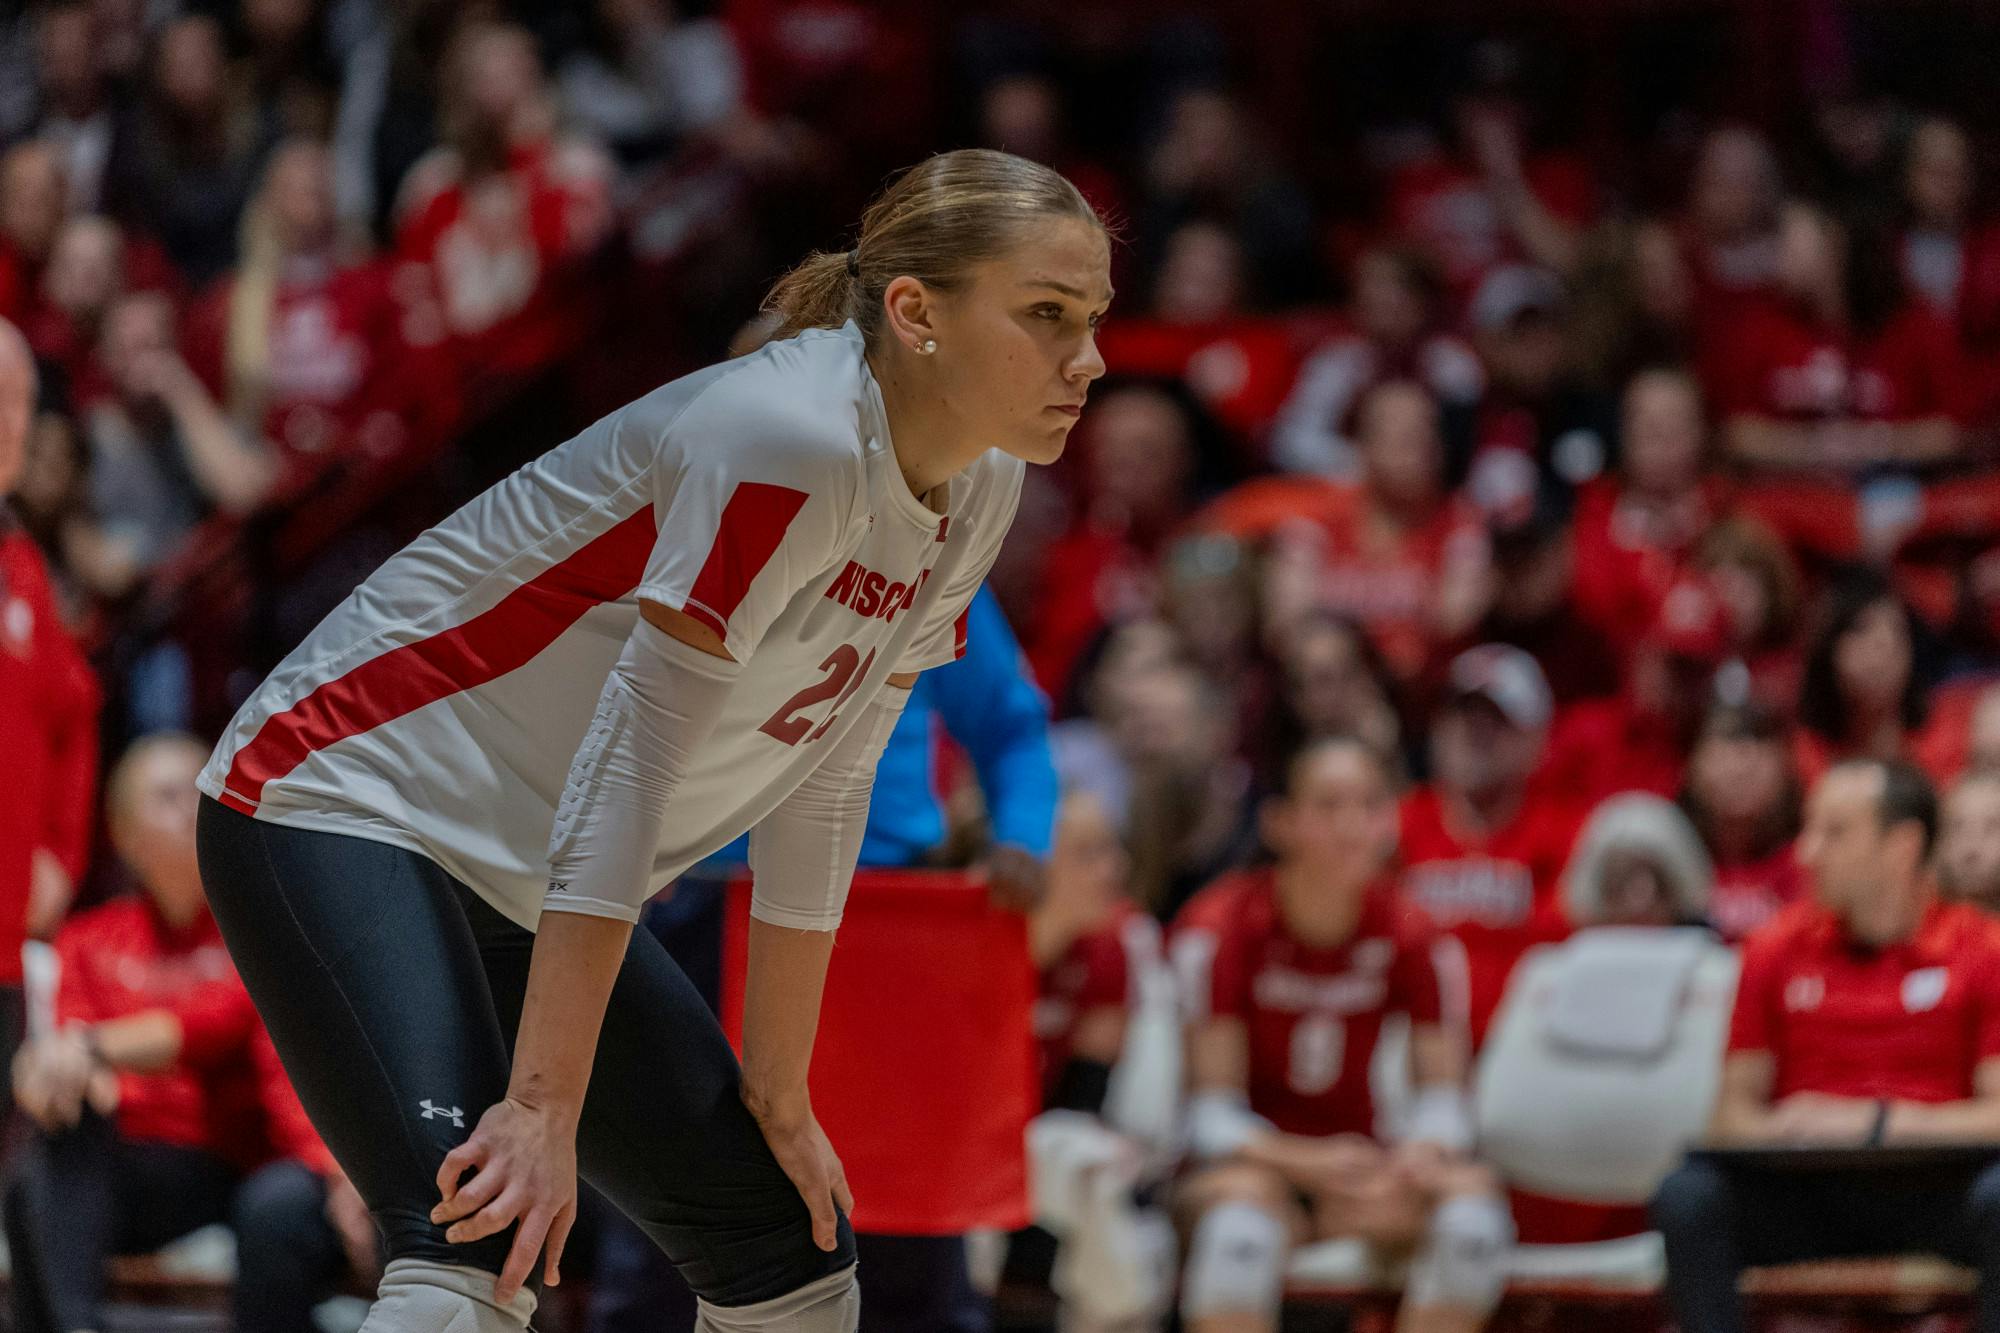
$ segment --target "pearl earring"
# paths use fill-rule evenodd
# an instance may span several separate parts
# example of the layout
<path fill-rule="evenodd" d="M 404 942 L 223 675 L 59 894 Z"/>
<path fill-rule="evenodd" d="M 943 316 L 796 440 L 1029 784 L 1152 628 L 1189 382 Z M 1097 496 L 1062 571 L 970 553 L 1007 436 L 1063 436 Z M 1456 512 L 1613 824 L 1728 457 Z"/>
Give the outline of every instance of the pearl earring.
<path fill-rule="evenodd" d="M 926 339 L 918 345 L 916 350 L 921 354 L 928 355 L 935 353 L 937 349 L 937 342 L 933 339 Z"/>

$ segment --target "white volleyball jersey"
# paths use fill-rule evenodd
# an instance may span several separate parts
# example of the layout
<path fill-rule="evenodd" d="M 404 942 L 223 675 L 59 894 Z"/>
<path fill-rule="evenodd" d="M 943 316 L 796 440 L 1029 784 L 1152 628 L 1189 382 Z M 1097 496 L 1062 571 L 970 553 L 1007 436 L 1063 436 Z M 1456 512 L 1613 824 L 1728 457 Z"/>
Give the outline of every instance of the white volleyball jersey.
<path fill-rule="evenodd" d="M 994 449 L 920 502 L 903 482 L 857 327 L 812 331 L 682 378 L 612 414 L 497 484 L 388 560 L 331 613 L 242 706 L 199 778 L 200 789 L 233 809 L 282 824 L 332 830 L 404 846 L 433 859 L 517 923 L 533 929 L 546 891 L 549 836 L 568 770 L 643 597 L 688 613 L 717 632 L 742 668 L 722 717 L 667 805 L 652 881 L 658 887 L 763 819 L 829 753 L 891 674 L 945 664 L 964 652 L 965 609 L 996 555 L 1017 505 L 1024 464 Z"/>

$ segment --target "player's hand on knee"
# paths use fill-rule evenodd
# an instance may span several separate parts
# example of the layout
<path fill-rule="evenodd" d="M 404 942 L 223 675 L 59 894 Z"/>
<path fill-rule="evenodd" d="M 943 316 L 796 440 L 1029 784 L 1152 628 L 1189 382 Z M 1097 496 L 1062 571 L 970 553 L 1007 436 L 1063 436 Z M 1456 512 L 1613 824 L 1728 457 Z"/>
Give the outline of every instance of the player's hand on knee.
<path fill-rule="evenodd" d="M 815 1244 L 824 1251 L 834 1251 L 838 1242 L 838 1216 L 841 1211 L 852 1213 L 853 1201 L 840 1160 L 808 1105 L 802 1111 L 791 1113 L 760 1112 L 752 1108 L 772 1153 L 807 1205 L 811 1218 Z"/>
<path fill-rule="evenodd" d="M 519 1223 L 516 1237 L 496 1284 L 496 1299 L 503 1304 L 513 1298 L 546 1247 L 545 1283 L 559 1284 L 558 1262 L 575 1216 L 577 1190 L 573 1120 L 509 1098 L 488 1109 L 467 1141 L 447 1154 L 436 1178 L 442 1200 L 431 1212 L 432 1223 L 447 1226 L 446 1241 L 455 1244 L 472 1243 Z M 470 1180 L 462 1180 L 468 1170 L 476 1171 Z"/>

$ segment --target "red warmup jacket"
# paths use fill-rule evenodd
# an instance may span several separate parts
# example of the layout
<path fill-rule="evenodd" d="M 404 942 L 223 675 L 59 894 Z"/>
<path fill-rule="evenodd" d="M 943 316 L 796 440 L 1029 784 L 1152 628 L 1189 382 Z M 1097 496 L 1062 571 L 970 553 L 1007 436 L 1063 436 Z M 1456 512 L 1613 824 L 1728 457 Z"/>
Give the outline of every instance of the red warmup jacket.
<path fill-rule="evenodd" d="M 280 1157 L 297 1157 L 325 1175 L 334 1169 L 330 1155 L 313 1132 L 207 910 L 187 927 L 176 930 L 142 896 L 117 900 L 71 919 L 54 942 L 62 965 L 56 1001 L 57 1024 L 95 1023 L 161 1008 L 172 1012 L 182 1023 L 183 1043 L 179 1061 L 169 1070 L 151 1074 L 121 1073 L 116 1121 L 121 1138 L 207 1149 L 248 1171 Z"/>
<path fill-rule="evenodd" d="M 98 689 L 84 658 L 61 624 L 41 554 L 33 541 L 0 510 L 0 759 L 11 796 L 0 803 L 0 985 L 20 986 L 22 978 L 21 954 L 35 851 L 53 852 L 73 879 L 81 876 L 88 856 L 96 774 Z"/>

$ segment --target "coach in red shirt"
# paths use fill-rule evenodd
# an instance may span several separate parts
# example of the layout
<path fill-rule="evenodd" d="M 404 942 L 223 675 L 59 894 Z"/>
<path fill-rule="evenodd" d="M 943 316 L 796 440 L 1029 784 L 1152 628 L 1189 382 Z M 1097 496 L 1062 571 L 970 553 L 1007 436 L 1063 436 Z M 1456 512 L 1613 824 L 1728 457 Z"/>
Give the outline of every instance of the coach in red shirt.
<path fill-rule="evenodd" d="M 1811 794 L 1798 858 L 1813 882 L 1814 899 L 1795 905 L 1748 939 L 1711 1142 L 1720 1147 L 1828 1147 L 1930 1143 L 1993 1146 L 1993 1154 L 1919 1168 L 1764 1170 L 1698 1154 L 1667 1178 L 1653 1204 L 1654 1222 L 1666 1238 L 1669 1295 L 1683 1333 L 1734 1333 L 1745 1326 L 1736 1280 L 1743 1266 L 1836 1257 L 1925 1251 L 1978 1268 L 1981 1280 L 1977 1329 L 2000 1330 L 2000 936 L 1975 908 L 1939 901 L 1927 869 L 1938 822 L 1937 799 L 1925 776 L 1907 764 L 1854 760 L 1833 767 Z"/>
<path fill-rule="evenodd" d="M 111 775 L 108 815 L 113 841 L 145 890 L 85 913 L 67 923 L 55 942 L 61 963 L 54 1028 L 24 1045 L 12 1068 L 16 1100 L 38 1131 L 11 1169 L 5 1197 L 6 1234 L 14 1265 L 15 1328 L 21 1333 L 59 1333 L 100 1328 L 104 1262 L 107 1254 L 145 1252 L 206 1224 L 228 1221 L 238 1238 L 233 1327 L 241 1333 L 294 1333 L 312 1327 L 311 1308 L 348 1265 L 373 1266 L 375 1237 L 365 1206 L 310 1127 L 231 962 L 204 897 L 194 853 L 195 778 L 206 749 L 184 736 L 141 740 Z"/>
<path fill-rule="evenodd" d="M 5 757 L 10 795 L 0 802 L 0 1058 L 9 1058 L 20 1035 L 21 946 L 25 935 L 46 933 L 59 922 L 87 856 L 96 767 L 96 685 L 88 666 L 61 623 L 41 552 L 4 504 L 23 467 L 26 438 L 36 393 L 34 362 L 16 328 L 0 318 L 0 755 Z"/>

